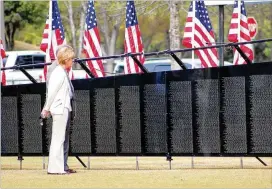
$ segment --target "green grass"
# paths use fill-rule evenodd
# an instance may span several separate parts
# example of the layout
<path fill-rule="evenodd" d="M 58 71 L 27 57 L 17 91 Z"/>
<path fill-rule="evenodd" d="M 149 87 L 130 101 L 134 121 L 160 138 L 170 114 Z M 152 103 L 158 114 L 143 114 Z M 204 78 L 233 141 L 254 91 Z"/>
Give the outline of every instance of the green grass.
<path fill-rule="evenodd" d="M 26 43 L 22 41 L 15 41 L 14 49 L 13 49 L 14 51 L 25 50 L 40 50 L 40 47 L 38 46 L 33 45 L 28 43 Z"/>
<path fill-rule="evenodd" d="M 68 175 L 47 175 L 46 169 L 43 169 L 43 161 L 42 157 L 24 157 L 22 168 L 24 169 L 20 170 L 20 164 L 16 157 L 1 157 L 1 188 L 272 188 L 272 158 L 261 158 L 269 165 L 265 167 L 254 158 L 243 158 L 243 170 L 240 166 L 240 158 L 222 158 L 200 157 L 194 158 L 194 169 L 191 168 L 191 157 L 173 157 L 172 166 L 172 170 L 169 170 L 169 164 L 164 157 L 139 157 L 139 170 L 136 170 L 136 157 L 90 157 L 90 170 L 86 169 L 79 163 L 75 157 L 69 157 L 69 164 L 71 168 L 76 169 L 79 173 Z M 87 164 L 87 158 L 82 156 L 82 160 Z M 47 165 L 47 157 L 46 159 L 46 167 Z"/>

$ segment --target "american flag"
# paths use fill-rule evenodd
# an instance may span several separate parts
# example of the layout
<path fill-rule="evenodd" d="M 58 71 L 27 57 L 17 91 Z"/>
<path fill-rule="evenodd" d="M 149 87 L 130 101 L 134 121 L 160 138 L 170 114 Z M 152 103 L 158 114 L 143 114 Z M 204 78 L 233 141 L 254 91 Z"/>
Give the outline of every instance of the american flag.
<path fill-rule="evenodd" d="M 0 60 L 1 68 L 2 68 L 4 67 L 3 62 L 3 60 L 6 56 L 2 41 L 0 38 Z M 1 83 L 4 87 L 6 84 L 6 77 L 4 69 L 2 72 L 1 70 Z"/>
<path fill-rule="evenodd" d="M 49 63 L 56 59 L 56 51 L 59 45 L 60 46 L 66 44 L 64 29 L 62 23 L 57 1 L 53 0 L 54 1 L 50 1 L 49 12 L 50 15 L 47 18 L 43 34 L 43 38 L 41 43 L 40 48 L 42 51 L 46 52 L 46 62 Z M 47 70 L 47 66 L 44 66 L 44 78 L 46 81 Z M 72 70 L 69 70 L 69 75 L 70 79 L 73 79 L 73 75 Z M 50 18 L 52 15 L 52 19 L 50 23 Z"/>
<path fill-rule="evenodd" d="M 244 2 L 245 1 L 241 1 L 240 6 L 238 5 L 238 1 L 235 1 L 234 8 L 231 21 L 228 39 L 231 42 L 244 42 L 251 41 L 248 25 L 247 19 L 247 15 Z M 241 49 L 252 62 L 254 58 L 254 56 L 253 48 L 252 44 L 244 44 L 246 45 L 241 45 L 239 46 Z M 240 56 L 239 52 L 235 49 L 234 48 L 234 53 L 233 64 L 235 65 L 242 64 L 246 64 L 246 61 Z"/>
<path fill-rule="evenodd" d="M 144 53 L 144 49 L 141 37 L 141 35 L 140 31 L 136 14 L 136 10 L 135 8 L 134 1 L 127 1 L 126 12 L 126 19 L 125 40 L 124 45 L 125 49 L 125 53 Z M 125 73 L 138 73 L 142 72 L 141 70 L 134 61 L 131 57 L 126 57 L 125 59 L 126 61 L 124 68 L 125 66 Z M 144 64 L 145 58 L 143 54 L 135 57 L 142 63 L 140 64 Z"/>
<path fill-rule="evenodd" d="M 100 44 L 100 38 L 98 29 L 97 25 L 97 21 L 95 11 L 94 4 L 92 0 L 88 1 L 88 7 L 86 15 L 85 26 L 84 36 L 83 41 L 83 46 L 84 52 L 87 58 L 97 57 L 101 57 L 102 56 L 102 52 Z M 104 69 L 103 65 L 102 60 L 93 60 L 91 61 L 87 61 L 89 67 L 91 72 L 93 73 L 95 77 L 104 77 L 105 75 Z M 88 77 L 88 75 L 85 76 Z"/>
<path fill-rule="evenodd" d="M 182 42 L 183 45 L 188 48 L 197 47 L 201 47 L 213 45 L 215 44 L 215 39 L 213 30 L 210 19 L 209 20 L 208 12 L 205 5 L 203 0 L 201 1 L 195 1 L 195 3 L 192 2 L 191 3 L 189 10 L 184 32 L 184 36 Z M 196 50 L 195 52 L 201 61 L 202 67 L 217 67 L 219 63 L 217 50 L 216 48 L 212 48 L 210 49 L 200 50 Z M 195 15 L 193 11 L 193 6 L 195 4 Z"/>

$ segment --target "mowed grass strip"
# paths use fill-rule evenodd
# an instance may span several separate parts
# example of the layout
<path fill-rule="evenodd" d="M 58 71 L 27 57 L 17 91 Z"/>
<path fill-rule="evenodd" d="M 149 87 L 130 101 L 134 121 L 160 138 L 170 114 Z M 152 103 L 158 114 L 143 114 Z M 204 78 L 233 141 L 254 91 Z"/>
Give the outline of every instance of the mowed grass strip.
<path fill-rule="evenodd" d="M 269 166 L 265 167 L 254 158 L 243 158 L 244 168 L 240 169 L 240 158 L 222 158 L 200 157 L 194 158 L 195 169 L 191 168 L 192 157 L 173 157 L 172 166 L 172 170 L 169 170 L 169 164 L 164 157 L 139 157 L 139 166 L 140 170 L 136 170 L 136 157 L 91 157 L 90 170 L 85 169 L 74 157 L 69 157 L 69 164 L 71 168 L 76 169 L 79 173 L 67 175 L 47 175 L 46 169 L 42 168 L 43 159 L 40 157 L 24 157 L 23 166 L 23 170 L 19 170 L 20 165 L 16 157 L 1 157 L 1 188 L 272 188 L 272 158 L 262 158 Z M 87 166 L 87 158 L 82 156 L 82 159 Z M 47 157 L 46 159 L 46 167 L 47 165 Z"/>

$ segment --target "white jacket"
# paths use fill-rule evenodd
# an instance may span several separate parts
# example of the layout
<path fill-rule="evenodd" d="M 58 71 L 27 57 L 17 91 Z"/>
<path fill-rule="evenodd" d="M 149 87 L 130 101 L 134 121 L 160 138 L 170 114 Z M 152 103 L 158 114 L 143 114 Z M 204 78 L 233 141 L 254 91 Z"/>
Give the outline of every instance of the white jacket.
<path fill-rule="evenodd" d="M 73 94 L 70 85 L 66 72 L 59 64 L 53 71 L 49 79 L 48 88 L 48 93 L 46 103 L 44 109 L 51 112 L 51 114 L 63 114 L 64 110 L 64 108 L 69 108 L 71 112 L 71 105 L 70 98 L 71 100 Z"/>

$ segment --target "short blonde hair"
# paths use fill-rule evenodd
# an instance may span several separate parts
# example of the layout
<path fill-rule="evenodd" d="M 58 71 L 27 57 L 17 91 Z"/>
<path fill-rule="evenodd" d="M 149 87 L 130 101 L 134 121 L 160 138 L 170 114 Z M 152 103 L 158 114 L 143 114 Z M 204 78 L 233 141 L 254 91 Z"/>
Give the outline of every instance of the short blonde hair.
<path fill-rule="evenodd" d="M 73 48 L 71 46 L 67 45 L 64 45 L 60 46 L 57 50 L 57 54 L 56 54 L 58 62 L 61 65 L 65 65 L 66 62 L 64 61 L 75 58 L 75 54 Z"/>

